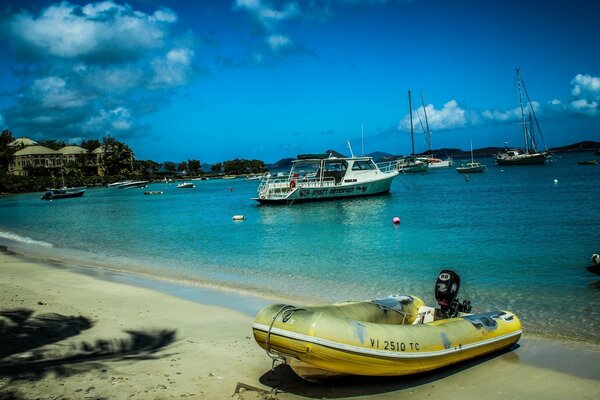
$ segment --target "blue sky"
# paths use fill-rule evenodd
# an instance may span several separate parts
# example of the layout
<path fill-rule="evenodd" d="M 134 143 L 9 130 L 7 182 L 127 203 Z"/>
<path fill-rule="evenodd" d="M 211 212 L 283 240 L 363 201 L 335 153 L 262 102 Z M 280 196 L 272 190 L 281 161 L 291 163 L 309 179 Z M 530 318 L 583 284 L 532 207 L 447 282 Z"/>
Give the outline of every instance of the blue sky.
<path fill-rule="evenodd" d="M 515 70 L 519 66 L 549 148 L 586 140 L 600 140 L 600 54 L 598 50 L 600 2 L 558 1 L 343 0 L 305 1 L 230 0 L 212 1 L 172 0 L 106 1 L 100 2 L 3 0 L 0 10 L 0 44 L 4 62 L 0 64 L 0 125 L 11 130 L 15 136 L 76 142 L 109 134 L 129 144 L 139 159 L 183 161 L 191 158 L 211 163 L 236 158 L 255 158 L 269 162 L 307 152 L 319 152 L 331 148 L 344 152 L 349 139 L 356 153 L 378 151 L 400 154 L 411 153 L 407 91 L 413 94 L 416 152 L 427 150 L 416 112 L 421 112 L 420 91 L 424 95 L 434 148 L 448 147 L 467 149 L 472 139 L 474 147 L 520 145 L 522 138 Z"/>

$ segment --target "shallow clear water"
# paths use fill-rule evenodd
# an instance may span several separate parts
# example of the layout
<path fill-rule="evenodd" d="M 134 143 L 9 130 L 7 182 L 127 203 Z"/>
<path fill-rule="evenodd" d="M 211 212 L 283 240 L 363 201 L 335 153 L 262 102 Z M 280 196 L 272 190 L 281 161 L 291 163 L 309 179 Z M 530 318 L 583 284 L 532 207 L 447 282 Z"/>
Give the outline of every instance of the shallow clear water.
<path fill-rule="evenodd" d="M 600 252 L 600 165 L 582 166 L 577 161 L 597 157 L 589 153 L 557 155 L 547 166 L 496 167 L 490 159 L 480 160 L 489 165 L 487 174 L 469 174 L 469 181 L 452 169 L 431 170 L 426 174 L 402 175 L 394 180 L 391 195 L 375 198 L 293 205 L 289 207 L 259 206 L 249 198 L 256 196 L 257 181 L 229 180 L 195 181 L 196 189 L 177 189 L 174 184 L 151 184 L 148 189 L 89 189 L 83 198 L 47 202 L 39 199 L 40 193 L 0 198 L 0 243 L 20 251 L 86 264 L 147 273 L 190 282 L 200 282 L 281 295 L 314 302 L 366 299 L 397 293 L 416 294 L 433 304 L 433 287 L 439 271 L 448 267 L 457 271 L 462 279 L 460 298 L 469 298 L 477 311 L 509 308 L 521 318 L 526 332 L 600 341 L 600 278 L 584 269 L 592 253 Z M 144 196 L 143 190 L 163 190 L 164 195 Z M 244 222 L 232 222 L 232 215 L 245 214 Z M 393 216 L 401 217 L 400 227 L 392 224 Z"/>

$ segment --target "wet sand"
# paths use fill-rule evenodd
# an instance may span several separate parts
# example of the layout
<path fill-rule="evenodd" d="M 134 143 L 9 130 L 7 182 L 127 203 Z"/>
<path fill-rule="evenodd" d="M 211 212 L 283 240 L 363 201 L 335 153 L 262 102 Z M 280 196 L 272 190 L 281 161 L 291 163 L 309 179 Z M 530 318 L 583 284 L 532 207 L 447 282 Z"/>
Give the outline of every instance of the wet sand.
<path fill-rule="evenodd" d="M 509 351 L 460 364 L 437 372 L 402 378 L 345 378 L 318 384 L 307 383 L 299 379 L 284 365 L 271 370 L 271 359 L 254 342 L 251 331 L 252 309 L 262 303 L 250 298 L 243 308 L 227 294 L 210 296 L 210 292 L 188 287 L 181 290 L 203 293 L 186 299 L 152 289 L 101 278 L 41 261 L 7 253 L 0 256 L 0 399 L 166 399 L 170 398 L 245 399 L 353 398 L 382 399 L 507 399 L 593 399 L 600 398 L 600 346 L 593 344 L 585 344 L 531 337 L 525 334 L 517 346 Z"/>

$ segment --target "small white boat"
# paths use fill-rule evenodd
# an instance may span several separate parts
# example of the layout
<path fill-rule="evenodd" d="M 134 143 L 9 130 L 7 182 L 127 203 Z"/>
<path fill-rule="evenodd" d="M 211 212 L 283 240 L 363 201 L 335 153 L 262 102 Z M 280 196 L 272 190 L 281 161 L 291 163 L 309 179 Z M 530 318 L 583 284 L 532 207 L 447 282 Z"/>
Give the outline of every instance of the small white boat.
<path fill-rule="evenodd" d="M 456 169 L 458 173 L 480 173 L 485 172 L 486 168 L 486 166 L 485 165 L 478 162 L 474 162 L 473 156 L 473 152 L 472 143 L 471 141 L 471 162 L 469 162 L 458 167 Z"/>
<path fill-rule="evenodd" d="M 121 181 L 110 183 L 106 186 L 111 187 L 118 187 L 129 183 L 133 181 L 127 180 L 125 181 Z"/>
<path fill-rule="evenodd" d="M 193 183 L 189 182 L 184 182 L 176 185 L 177 188 L 195 188 L 195 185 Z"/>
<path fill-rule="evenodd" d="M 380 195 L 388 193 L 394 177 L 399 174 L 392 161 L 381 168 L 374 163 L 371 157 L 336 157 L 324 154 L 309 154 L 300 156 L 292 162 L 292 167 L 288 175 L 282 177 L 265 174 L 258 188 L 258 197 L 253 199 L 262 204 L 289 204 L 301 202 L 332 200 Z M 300 176 L 302 170 L 307 171 Z"/>
<path fill-rule="evenodd" d="M 480 173 L 485 172 L 486 168 L 486 166 L 477 162 L 470 162 L 465 164 L 464 165 L 463 163 L 461 167 L 457 167 L 456 169 L 458 173 Z"/>
<path fill-rule="evenodd" d="M 129 181 L 123 182 L 119 185 L 115 187 L 117 187 L 117 189 L 122 189 L 137 188 L 144 187 L 150 182 L 148 181 L 140 180 L 142 181 Z"/>

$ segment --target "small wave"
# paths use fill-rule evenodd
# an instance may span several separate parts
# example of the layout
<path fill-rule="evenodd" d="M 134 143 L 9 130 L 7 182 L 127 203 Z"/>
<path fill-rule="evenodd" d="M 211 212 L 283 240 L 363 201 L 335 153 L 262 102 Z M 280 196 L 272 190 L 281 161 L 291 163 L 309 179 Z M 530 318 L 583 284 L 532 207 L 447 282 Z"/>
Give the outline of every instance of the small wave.
<path fill-rule="evenodd" d="M 14 241 L 22 243 L 36 245 L 50 248 L 54 246 L 50 243 L 36 240 L 26 236 L 22 236 L 14 233 L 8 232 L 0 231 L 0 238 L 8 239 Z"/>

